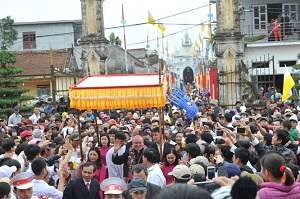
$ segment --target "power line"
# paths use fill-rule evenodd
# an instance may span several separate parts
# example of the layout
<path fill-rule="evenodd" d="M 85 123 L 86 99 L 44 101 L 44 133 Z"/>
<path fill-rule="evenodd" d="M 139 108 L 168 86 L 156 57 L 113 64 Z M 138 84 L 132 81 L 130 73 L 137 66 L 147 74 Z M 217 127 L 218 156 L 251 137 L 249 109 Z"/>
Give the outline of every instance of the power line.
<path fill-rule="evenodd" d="M 185 11 L 171 15 L 164 17 L 156 19 L 155 21 L 158 21 L 169 18 L 183 14 L 194 11 L 195 10 L 197 10 L 208 6 L 210 5 L 206 5 L 202 6 L 195 8 Z M 139 23 L 133 24 L 125 25 L 125 29 L 127 27 L 137 26 L 142 25 L 149 24 L 149 22 L 141 22 L 143 23 Z M 105 28 L 106 29 L 110 29 L 123 28 L 123 26 L 117 26 L 113 27 Z M 160 23 L 163 24 L 167 24 L 165 23 Z M 154 23 L 157 24 L 159 23 Z"/>
<path fill-rule="evenodd" d="M 160 24 L 171 25 L 176 25 L 181 26 L 192 25 L 192 27 L 186 28 L 182 30 L 166 35 L 165 37 L 169 37 L 170 36 L 175 35 L 184 31 L 190 29 L 194 28 L 202 24 L 196 24 L 178 23 L 162 23 Z M 205 5 L 198 7 L 188 10 L 174 14 L 164 17 L 156 19 L 156 21 L 158 21 L 169 18 L 173 17 L 190 12 L 203 8 L 208 6 L 210 5 Z M 60 33 L 43 35 L 36 35 L 36 38 L 50 37 L 54 36 L 58 36 L 70 34 L 74 34 L 74 30 L 73 32 Z M 143 23 L 139 23 L 133 24 L 125 25 L 125 27 L 134 27 L 142 25 L 149 24 L 149 22 L 141 22 Z M 103 29 L 107 30 L 114 29 L 123 28 L 123 24 L 122 26 L 118 26 L 105 28 Z M 145 43 L 148 41 L 144 41 L 142 42 L 138 42 L 136 43 L 130 44 L 128 45 L 133 45 Z M 22 40 L 18 42 L 15 42 L 15 44 L 22 42 L 23 42 L 23 37 L 19 37 L 17 38 Z M 202 23 L 205 25 L 209 25 L 205 23 L 208 21 Z M 78 33 L 82 33 L 82 31 L 77 31 Z M 157 39 L 152 39 L 154 40 L 150 40 L 150 41 L 154 41 Z M 159 24 L 157 23 L 156 23 L 154 24 Z M 162 37 L 158 38 L 161 39 L 161 38 Z"/>

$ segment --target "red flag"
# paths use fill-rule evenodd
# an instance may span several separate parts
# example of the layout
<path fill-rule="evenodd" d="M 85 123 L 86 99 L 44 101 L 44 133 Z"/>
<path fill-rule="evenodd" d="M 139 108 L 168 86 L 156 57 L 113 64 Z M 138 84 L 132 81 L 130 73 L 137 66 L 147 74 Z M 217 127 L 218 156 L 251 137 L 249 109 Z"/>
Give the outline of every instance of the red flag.
<path fill-rule="evenodd" d="M 213 70 L 215 69 L 209 71 L 209 80 L 210 78 L 209 85 L 209 89 L 211 92 L 211 98 L 214 99 L 218 99 L 218 92 L 217 77 L 217 70 Z"/>

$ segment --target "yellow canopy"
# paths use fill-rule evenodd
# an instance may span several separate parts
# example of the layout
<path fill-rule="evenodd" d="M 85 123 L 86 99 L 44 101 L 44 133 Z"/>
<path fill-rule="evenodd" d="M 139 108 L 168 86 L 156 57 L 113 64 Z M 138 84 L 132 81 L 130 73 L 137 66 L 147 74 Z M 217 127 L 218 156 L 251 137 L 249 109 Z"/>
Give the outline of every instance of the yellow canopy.
<path fill-rule="evenodd" d="M 73 85 L 70 91 L 70 101 L 71 99 L 70 107 L 81 110 L 86 109 L 116 109 L 125 108 L 129 109 L 136 108 L 140 108 L 161 107 L 165 105 L 166 101 L 166 81 L 162 80 L 163 85 L 159 84 L 159 74 L 119 74 L 117 75 L 108 75 L 86 76 L 75 85 Z"/>

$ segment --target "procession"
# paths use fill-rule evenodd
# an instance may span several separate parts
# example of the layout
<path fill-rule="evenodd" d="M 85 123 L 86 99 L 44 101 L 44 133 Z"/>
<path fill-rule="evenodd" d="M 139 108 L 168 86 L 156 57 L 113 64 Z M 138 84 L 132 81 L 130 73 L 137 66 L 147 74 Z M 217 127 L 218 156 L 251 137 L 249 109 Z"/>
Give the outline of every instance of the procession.
<path fill-rule="evenodd" d="M 300 4 L 282 0 L 276 3 L 265 3 L 255 0 L 253 5 L 246 1 L 205 0 L 197 3 L 161 1 L 145 2 L 83 0 L 79 1 L 63 0 L 59 4 L 44 0 L 44 4 L 37 0 L 24 0 L 24 4 L 11 0 L 0 5 L 0 64 L 0 199 L 176 199 L 294 199 L 300 197 L 300 99 L 299 95 L 300 45 Z M 15 4 L 16 9 L 12 9 L 11 4 Z"/>

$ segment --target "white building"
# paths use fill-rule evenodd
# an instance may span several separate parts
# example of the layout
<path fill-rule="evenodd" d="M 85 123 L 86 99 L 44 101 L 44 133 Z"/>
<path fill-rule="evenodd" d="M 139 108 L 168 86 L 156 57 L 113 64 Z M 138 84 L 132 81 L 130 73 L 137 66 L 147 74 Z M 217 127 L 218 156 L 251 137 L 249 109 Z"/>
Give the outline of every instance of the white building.
<path fill-rule="evenodd" d="M 175 73 L 177 76 L 177 81 L 176 83 L 177 87 L 180 87 L 180 84 L 185 83 L 191 83 L 195 80 L 193 79 L 198 76 L 197 64 L 199 60 L 196 56 L 198 52 L 196 52 L 193 44 L 187 32 L 186 31 L 184 39 L 182 39 L 181 46 L 178 51 L 176 47 L 176 49 L 174 55 L 172 55 L 172 60 L 168 63 L 169 65 L 169 71 Z"/>
<path fill-rule="evenodd" d="M 283 82 L 284 66 L 286 65 L 291 73 L 299 73 L 299 71 L 293 70 L 291 66 L 297 63 L 297 54 L 300 53 L 300 24 L 299 20 L 300 14 L 300 2 L 292 0 L 251 0 L 253 1 L 244 0 L 240 11 L 243 11 L 245 19 L 243 23 L 245 38 L 245 45 L 244 62 L 247 66 L 250 77 L 250 79 L 257 88 L 263 87 L 265 90 L 270 86 L 274 86 L 282 90 L 283 86 Z M 276 37 L 272 37 L 272 33 L 274 36 L 274 28 L 271 23 L 273 19 L 278 19 L 280 24 L 279 28 L 282 37 L 281 41 L 274 41 Z M 247 41 L 247 37 L 256 40 L 251 42 Z"/>

